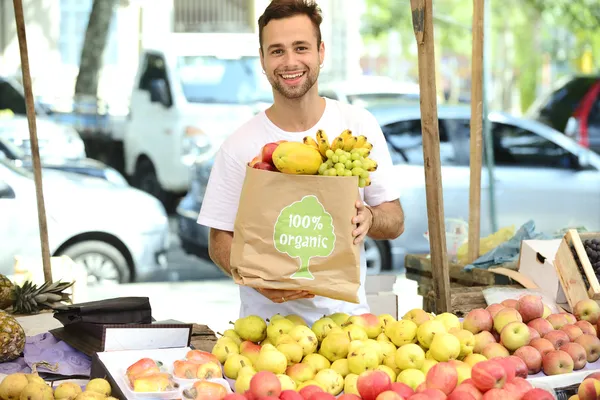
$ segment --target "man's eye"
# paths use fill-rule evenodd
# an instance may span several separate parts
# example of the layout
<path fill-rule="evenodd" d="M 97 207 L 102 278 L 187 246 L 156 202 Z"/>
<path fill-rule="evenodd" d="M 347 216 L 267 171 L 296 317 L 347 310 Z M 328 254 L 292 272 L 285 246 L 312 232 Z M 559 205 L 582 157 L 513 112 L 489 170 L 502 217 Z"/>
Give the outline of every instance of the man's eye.
<path fill-rule="evenodd" d="M 282 50 L 275 50 L 270 54 L 281 54 L 282 52 Z"/>
<path fill-rule="evenodd" d="M 304 51 L 308 49 L 305 47 L 297 47 L 298 52 L 299 51 Z"/>

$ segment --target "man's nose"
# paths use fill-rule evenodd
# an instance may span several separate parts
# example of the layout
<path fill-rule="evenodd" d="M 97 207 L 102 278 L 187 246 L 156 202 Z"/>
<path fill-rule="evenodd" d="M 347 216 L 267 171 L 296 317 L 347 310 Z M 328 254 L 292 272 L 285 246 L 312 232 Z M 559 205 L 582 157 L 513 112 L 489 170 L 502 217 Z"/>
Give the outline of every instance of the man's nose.
<path fill-rule="evenodd" d="M 296 54 L 292 51 L 287 51 L 285 54 L 284 58 L 284 62 L 287 67 L 292 66 L 296 64 Z"/>

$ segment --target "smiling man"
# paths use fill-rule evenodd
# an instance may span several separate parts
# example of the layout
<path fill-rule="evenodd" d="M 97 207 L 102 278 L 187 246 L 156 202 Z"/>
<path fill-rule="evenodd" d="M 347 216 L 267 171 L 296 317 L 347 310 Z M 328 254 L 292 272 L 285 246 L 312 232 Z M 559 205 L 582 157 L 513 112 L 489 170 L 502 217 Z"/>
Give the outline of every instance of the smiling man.
<path fill-rule="evenodd" d="M 371 185 L 361 190 L 362 201 L 356 202 L 357 214 L 351 218 L 356 227 L 353 233 L 356 243 L 361 245 L 361 287 L 359 293 L 360 305 L 312 295 L 305 291 L 271 290 L 240 287 L 241 317 L 253 314 L 267 318 L 277 313 L 302 315 L 309 324 L 327 313 L 342 312 L 353 314 L 368 312 L 364 282 L 366 278 L 366 264 L 363 241 L 366 235 L 376 239 L 394 239 L 404 231 L 404 215 L 400 204 L 398 187 L 386 141 L 375 118 L 364 109 L 320 97 L 318 93 L 318 77 L 325 58 L 325 45 L 322 41 L 320 27 L 322 20 L 320 7 L 312 0 L 273 0 L 259 19 L 260 57 L 264 72 L 273 89 L 274 102 L 267 110 L 258 114 L 241 127 L 224 142 L 216 156 L 197 223 L 210 227 L 209 250 L 210 258 L 225 272 L 231 276 L 230 255 L 235 220 L 247 163 L 258 153 L 264 144 L 284 140 L 301 142 L 304 136 L 314 136 L 318 129 L 322 129 L 333 137 L 349 128 L 355 136 L 365 135 L 374 146 L 370 157 L 379 163 L 378 171 L 371 173 Z"/>

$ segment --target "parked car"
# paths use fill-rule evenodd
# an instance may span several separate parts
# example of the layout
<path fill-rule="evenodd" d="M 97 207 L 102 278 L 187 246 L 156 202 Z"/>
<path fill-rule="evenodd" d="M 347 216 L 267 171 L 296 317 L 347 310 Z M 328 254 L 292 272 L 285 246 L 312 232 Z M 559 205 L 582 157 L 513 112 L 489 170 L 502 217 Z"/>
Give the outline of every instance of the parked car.
<path fill-rule="evenodd" d="M 48 169 L 43 171 L 44 196 L 49 237 L 50 254 L 54 256 L 66 255 L 86 268 L 90 283 L 110 282 L 123 283 L 139 280 L 152 273 L 167 267 L 166 255 L 169 245 L 169 233 L 167 217 L 164 207 L 156 198 L 139 190 L 126 186 L 114 184 L 106 180 L 74 173 Z M 0 274 L 13 274 L 15 256 L 30 257 L 39 257 L 41 253 L 34 181 L 30 172 L 5 159 L 0 159 L 0 220 L 3 224 L 0 234 L 1 247 L 0 254 Z"/>
<path fill-rule="evenodd" d="M 88 158 L 73 160 L 61 158 L 46 158 L 40 161 L 43 169 L 49 169 L 65 171 L 105 179 L 117 185 L 129 186 L 129 184 L 123 175 L 113 168 L 99 161 Z M 33 163 L 30 157 L 26 155 L 23 151 L 4 138 L 0 137 L 0 157 L 4 157 L 12 161 L 17 165 L 29 170 L 33 172 Z"/>
<path fill-rule="evenodd" d="M 356 105 L 364 107 L 370 107 L 383 104 L 392 104 L 419 103 L 420 91 L 418 83 L 396 81 L 389 77 L 383 76 L 363 76 L 344 81 L 334 81 L 319 85 L 319 91 L 320 95 L 331 99 L 340 101 L 344 103 Z"/>
<path fill-rule="evenodd" d="M 541 123 L 492 111 L 488 116 L 492 122 L 495 164 L 494 172 L 496 202 L 498 221 L 501 226 L 513 225 L 517 228 L 532 218 L 538 230 L 550 233 L 569 226 L 583 226 L 596 230 L 600 230 L 600 156 L 580 145 L 563 134 Z M 429 243 L 423 235 L 428 231 L 420 111 L 418 106 L 395 107 L 375 108 L 371 110 L 378 120 L 387 139 L 390 151 L 402 188 L 401 200 L 406 217 L 404 234 L 394 241 L 381 241 L 368 238 L 365 243 L 368 273 L 403 269 L 405 255 L 410 253 L 423 254 L 429 252 Z M 438 109 L 445 217 L 469 220 L 469 156 L 470 108 L 462 106 L 443 106 Z M 208 242 L 208 229 L 196 223 L 212 165 L 212 159 L 193 166 L 190 190 L 177 207 L 178 231 L 184 250 L 192 254 L 205 255 Z M 485 172 L 482 176 L 481 216 L 481 233 L 484 237 L 492 232 L 488 204 L 489 177 Z"/>
<path fill-rule="evenodd" d="M 559 80 L 553 90 L 541 97 L 528 109 L 526 116 L 548 125 L 572 138 L 582 145 L 600 153 L 600 75 L 575 75 Z"/>

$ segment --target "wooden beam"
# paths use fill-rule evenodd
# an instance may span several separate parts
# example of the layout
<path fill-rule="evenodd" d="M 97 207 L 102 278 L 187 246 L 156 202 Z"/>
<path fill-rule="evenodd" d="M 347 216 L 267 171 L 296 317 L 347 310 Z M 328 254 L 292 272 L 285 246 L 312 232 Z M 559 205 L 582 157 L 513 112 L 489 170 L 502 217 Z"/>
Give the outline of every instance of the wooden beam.
<path fill-rule="evenodd" d="M 411 0 L 411 4 L 413 27 L 418 49 L 418 61 L 422 134 L 427 204 L 428 224 L 434 289 L 437 296 L 436 307 L 436 312 L 443 312 L 450 311 L 451 306 L 450 297 L 449 270 L 447 257 L 441 176 L 440 145 L 437 109 L 437 101 L 435 75 L 435 60 L 433 22 L 432 17 L 433 11 L 432 0 Z"/>
<path fill-rule="evenodd" d="M 38 142 L 37 138 L 36 119 L 32 88 L 32 84 L 29 64 L 26 34 L 23 10 L 22 0 L 13 0 L 16 25 L 20 54 L 22 75 L 27 116 L 30 138 L 34 180 L 36 192 L 38 218 L 44 278 L 46 282 L 52 282 L 52 277 L 48 237 L 48 232 L 42 185 L 42 176 Z"/>
<path fill-rule="evenodd" d="M 484 12 L 484 0 L 473 0 L 472 41 L 472 58 L 471 103 L 470 140 L 470 181 L 469 214 L 468 253 L 468 261 L 473 263 L 479 256 L 480 247 L 481 191 L 482 154 L 483 106 L 483 78 Z"/>

